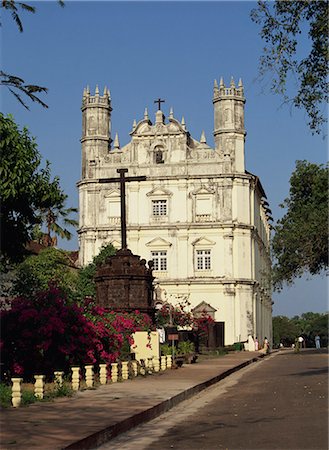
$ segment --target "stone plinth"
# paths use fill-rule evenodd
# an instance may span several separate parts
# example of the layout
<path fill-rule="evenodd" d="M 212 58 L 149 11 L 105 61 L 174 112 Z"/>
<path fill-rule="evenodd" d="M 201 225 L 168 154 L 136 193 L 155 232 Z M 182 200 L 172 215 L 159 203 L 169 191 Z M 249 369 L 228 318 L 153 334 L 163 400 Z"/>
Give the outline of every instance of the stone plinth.
<path fill-rule="evenodd" d="M 133 254 L 129 249 L 121 249 L 113 256 L 108 257 L 105 263 L 97 270 L 95 278 L 96 286 L 96 300 L 97 304 L 105 308 L 123 312 L 131 312 L 137 310 L 149 314 L 152 319 L 154 315 L 153 294 L 153 283 L 152 268 L 153 262 L 149 261 L 149 267 L 146 266 L 146 260 L 142 259 L 138 256 Z"/>

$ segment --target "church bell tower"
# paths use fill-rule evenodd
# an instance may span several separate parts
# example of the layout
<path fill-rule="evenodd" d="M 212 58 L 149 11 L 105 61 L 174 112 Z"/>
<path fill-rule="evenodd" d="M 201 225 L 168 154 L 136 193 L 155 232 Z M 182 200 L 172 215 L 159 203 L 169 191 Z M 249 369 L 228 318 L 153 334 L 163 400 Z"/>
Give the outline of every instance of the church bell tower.
<path fill-rule="evenodd" d="M 214 85 L 214 94 L 213 98 L 214 110 L 214 130 L 215 150 L 222 152 L 224 157 L 230 158 L 233 172 L 245 172 L 244 145 L 246 133 L 244 126 L 244 107 L 245 101 L 243 87 L 241 78 L 236 88 L 233 78 L 231 78 L 230 87 L 225 87 L 223 79 L 221 78 L 219 86 L 216 79 Z"/>
<path fill-rule="evenodd" d="M 109 88 L 105 87 L 103 95 L 99 94 L 98 86 L 96 86 L 95 95 L 91 95 L 88 87 L 83 90 L 82 111 L 82 136 L 81 140 L 82 148 L 82 179 L 94 177 L 94 169 L 98 164 L 99 158 L 105 156 L 109 151 L 111 144 L 111 101 Z"/>

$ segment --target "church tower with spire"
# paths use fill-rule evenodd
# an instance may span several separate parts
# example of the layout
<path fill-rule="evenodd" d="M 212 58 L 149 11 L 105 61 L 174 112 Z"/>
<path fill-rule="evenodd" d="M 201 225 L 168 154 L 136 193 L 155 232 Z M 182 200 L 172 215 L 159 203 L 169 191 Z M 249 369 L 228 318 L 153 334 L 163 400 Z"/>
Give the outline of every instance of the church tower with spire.
<path fill-rule="evenodd" d="M 245 168 L 244 147 L 246 132 L 244 126 L 244 106 L 245 102 L 243 86 L 240 78 L 237 88 L 232 76 L 229 88 L 225 87 L 223 79 L 221 77 L 219 87 L 216 79 L 214 85 L 214 93 L 213 97 L 214 111 L 214 131 L 215 149 L 223 154 L 223 156 L 231 160 L 231 172 L 245 173 Z"/>
<path fill-rule="evenodd" d="M 102 95 L 100 95 L 98 86 L 96 86 L 95 95 L 91 95 L 89 87 L 85 88 L 83 92 L 82 108 L 82 136 L 81 140 L 82 146 L 82 178 L 93 178 L 99 159 L 103 157 L 108 153 L 111 143 L 111 101 L 109 88 L 105 87 Z"/>

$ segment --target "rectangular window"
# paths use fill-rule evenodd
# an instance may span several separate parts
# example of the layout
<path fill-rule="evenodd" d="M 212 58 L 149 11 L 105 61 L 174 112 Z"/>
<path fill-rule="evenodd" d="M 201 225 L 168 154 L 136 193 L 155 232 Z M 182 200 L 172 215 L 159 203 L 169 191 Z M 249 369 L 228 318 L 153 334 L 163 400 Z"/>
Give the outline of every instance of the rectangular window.
<path fill-rule="evenodd" d="M 166 216 L 167 214 L 167 200 L 153 200 L 152 203 L 152 210 L 153 216 Z"/>
<path fill-rule="evenodd" d="M 151 257 L 154 263 L 154 270 L 157 271 L 167 271 L 167 252 L 165 251 L 153 251 L 155 252 L 151 252 Z"/>
<path fill-rule="evenodd" d="M 109 217 L 120 217 L 120 199 L 116 200 L 110 200 L 108 205 L 109 205 L 108 209 Z"/>
<path fill-rule="evenodd" d="M 203 215 L 210 214 L 211 212 L 211 198 L 209 197 L 197 197 L 196 200 L 196 214 L 199 215 Z"/>
<path fill-rule="evenodd" d="M 197 261 L 197 270 L 210 270 L 211 268 L 211 251 L 209 250 L 198 250 L 196 251 Z"/>

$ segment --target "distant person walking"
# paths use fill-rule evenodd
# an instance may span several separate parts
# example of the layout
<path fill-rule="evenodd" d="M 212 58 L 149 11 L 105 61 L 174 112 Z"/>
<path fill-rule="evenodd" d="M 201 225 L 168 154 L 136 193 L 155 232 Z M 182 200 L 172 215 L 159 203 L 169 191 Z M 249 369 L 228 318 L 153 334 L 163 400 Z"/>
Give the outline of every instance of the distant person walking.
<path fill-rule="evenodd" d="M 264 339 L 264 341 L 263 346 L 267 354 L 268 352 L 269 354 L 269 342 L 266 336 Z"/>
<path fill-rule="evenodd" d="M 316 349 L 320 349 L 321 348 L 320 341 L 320 336 L 317 334 L 315 337 L 315 341 Z"/>
<path fill-rule="evenodd" d="M 255 351 L 258 351 L 259 349 L 259 344 L 258 339 L 259 338 L 255 337 L 254 346 L 255 344 Z"/>

